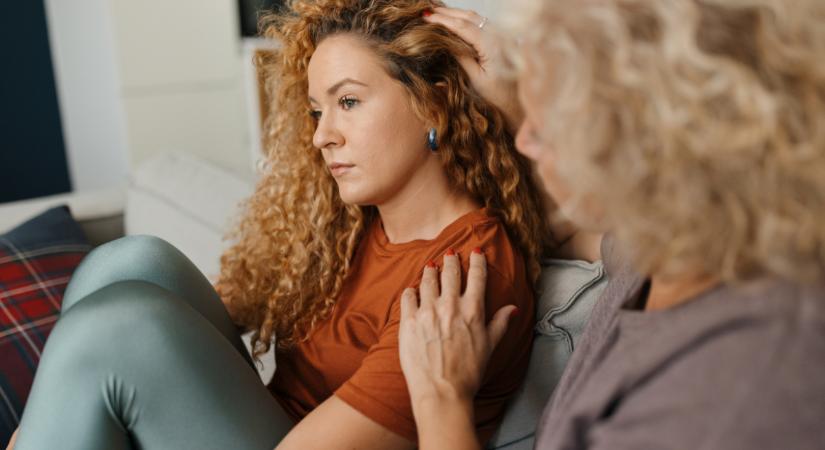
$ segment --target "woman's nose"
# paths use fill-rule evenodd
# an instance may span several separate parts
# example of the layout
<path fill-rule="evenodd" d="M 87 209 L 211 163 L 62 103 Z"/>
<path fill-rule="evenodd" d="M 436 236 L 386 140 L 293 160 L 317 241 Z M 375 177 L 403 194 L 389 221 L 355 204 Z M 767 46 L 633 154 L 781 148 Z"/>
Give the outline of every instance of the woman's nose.
<path fill-rule="evenodd" d="M 313 138 L 313 144 L 316 148 L 321 149 L 343 145 L 343 136 L 332 122 L 332 121 L 323 117 L 318 120 L 316 129 Z"/>

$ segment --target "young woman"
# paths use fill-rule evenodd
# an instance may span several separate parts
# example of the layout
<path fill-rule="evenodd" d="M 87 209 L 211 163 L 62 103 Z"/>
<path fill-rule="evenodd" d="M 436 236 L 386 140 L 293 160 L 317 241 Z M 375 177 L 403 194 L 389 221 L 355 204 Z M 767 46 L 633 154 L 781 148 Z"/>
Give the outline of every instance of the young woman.
<path fill-rule="evenodd" d="M 179 253 L 158 239 L 128 237 L 94 251 L 77 273 L 66 293 L 63 313 L 44 352 L 21 427 L 17 449 L 66 448 L 273 448 L 414 448 L 416 433 L 409 397 L 397 354 L 401 291 L 418 284 L 421 268 L 449 254 L 467 264 L 472 252 L 488 256 L 490 311 L 513 303 L 520 313 L 501 343 L 476 399 L 475 428 L 483 441 L 493 434 L 507 402 L 524 377 L 532 338 L 533 312 L 532 283 L 538 273 L 537 261 L 548 239 L 540 195 L 532 184 L 530 166 L 515 151 L 502 114 L 472 89 L 457 59 L 475 56 L 472 48 L 444 28 L 423 21 L 421 12 L 437 4 L 418 0 L 291 1 L 288 10 L 264 20 L 264 34 L 281 42 L 281 49 L 258 60 L 268 79 L 272 104 L 263 176 L 241 219 L 234 244 L 224 255 L 217 289 L 233 321 L 229 320 L 215 292 Z M 254 331 L 255 357 L 277 342 L 277 370 L 266 390 L 246 362 L 233 322 Z"/>
<path fill-rule="evenodd" d="M 537 428 L 535 449 L 754 449 L 819 449 L 825 440 L 825 267 L 825 4 L 818 0 L 672 0 L 632 0 L 602 1 L 555 0 L 522 4 L 518 11 L 519 96 L 526 116 L 518 136 L 518 149 L 535 161 L 547 189 L 568 218 L 584 230 L 611 232 L 601 247 L 610 280 Z M 471 283 L 463 297 L 453 277 L 445 277 L 442 296 L 436 288 L 421 289 L 419 308 L 413 289 L 405 294 L 400 335 L 402 364 L 409 383 L 422 449 L 479 449 L 473 428 L 472 398 L 491 351 L 506 327 L 506 317 L 493 322 L 488 330 L 481 319 L 483 283 Z M 440 8 L 427 20 L 447 26 L 483 48 L 477 28 L 482 19 L 472 12 Z M 470 280 L 482 279 L 483 258 L 475 255 Z M 426 269 L 424 285 L 437 283 L 434 270 Z"/>

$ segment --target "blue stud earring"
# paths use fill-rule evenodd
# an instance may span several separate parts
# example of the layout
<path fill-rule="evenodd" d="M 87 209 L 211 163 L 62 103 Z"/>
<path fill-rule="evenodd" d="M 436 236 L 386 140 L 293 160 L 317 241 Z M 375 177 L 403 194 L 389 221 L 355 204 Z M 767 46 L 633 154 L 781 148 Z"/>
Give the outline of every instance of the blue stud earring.
<path fill-rule="evenodd" d="M 437 131 L 435 128 L 431 128 L 428 133 L 427 141 L 429 149 L 433 152 L 436 152 L 438 149 L 437 135 Z"/>

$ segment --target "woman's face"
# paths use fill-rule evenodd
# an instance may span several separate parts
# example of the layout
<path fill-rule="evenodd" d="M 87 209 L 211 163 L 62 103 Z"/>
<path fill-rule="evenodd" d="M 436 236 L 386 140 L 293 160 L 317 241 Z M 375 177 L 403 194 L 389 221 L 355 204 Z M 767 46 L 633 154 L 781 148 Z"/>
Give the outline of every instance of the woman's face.
<path fill-rule="evenodd" d="M 317 125 L 313 140 L 314 146 L 321 150 L 324 160 L 337 183 L 342 200 L 347 204 L 368 205 L 380 205 L 390 201 L 405 189 L 421 167 L 433 157 L 426 145 L 427 126 L 413 112 L 407 92 L 402 84 L 387 73 L 380 58 L 360 40 L 354 36 L 342 34 L 329 37 L 322 41 L 312 56 L 308 68 L 309 100 Z"/>
<path fill-rule="evenodd" d="M 544 111 L 544 103 L 548 101 L 546 93 L 532 91 L 530 87 L 536 85 L 530 81 L 537 75 L 529 67 L 522 75 L 518 83 L 519 97 L 525 117 L 516 137 L 516 146 L 520 153 L 533 160 L 536 166 L 536 170 L 542 180 L 547 192 L 558 206 L 563 217 L 572 222 L 580 228 L 592 231 L 604 231 L 602 221 L 603 215 L 602 210 L 592 198 L 582 202 L 575 202 L 569 186 L 557 172 L 557 153 L 546 137 L 542 135 L 542 124 L 546 123 Z"/>

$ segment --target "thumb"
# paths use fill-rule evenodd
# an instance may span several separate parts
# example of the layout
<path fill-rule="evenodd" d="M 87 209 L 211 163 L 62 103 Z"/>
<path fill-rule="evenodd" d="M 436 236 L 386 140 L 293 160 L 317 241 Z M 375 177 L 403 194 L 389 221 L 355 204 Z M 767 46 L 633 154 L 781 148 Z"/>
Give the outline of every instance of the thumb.
<path fill-rule="evenodd" d="M 501 308 L 495 313 L 489 324 L 489 337 L 490 351 L 492 352 L 500 342 L 506 332 L 511 317 L 517 314 L 518 308 L 514 305 L 509 305 Z"/>

